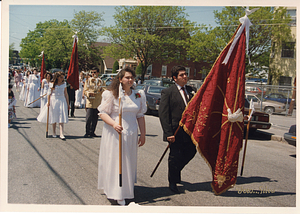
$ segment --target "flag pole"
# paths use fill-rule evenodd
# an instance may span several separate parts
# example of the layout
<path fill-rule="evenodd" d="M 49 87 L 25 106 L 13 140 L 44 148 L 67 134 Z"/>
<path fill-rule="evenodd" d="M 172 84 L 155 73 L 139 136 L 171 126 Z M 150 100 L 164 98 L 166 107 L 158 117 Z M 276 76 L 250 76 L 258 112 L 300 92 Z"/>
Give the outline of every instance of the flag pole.
<path fill-rule="evenodd" d="M 122 133 L 119 133 L 119 186 L 122 187 Z M 119 125 L 122 126 L 122 110 L 120 109 L 119 112 Z M 119 108 L 122 108 L 121 107 L 121 97 L 119 97 Z"/>
<path fill-rule="evenodd" d="M 50 105 L 49 107 L 47 103 L 47 118 L 46 131 L 46 138 L 48 138 L 48 131 L 49 117 L 49 109 Z M 49 105 L 50 103 L 50 99 L 48 99 Z"/>
<path fill-rule="evenodd" d="M 47 95 L 47 93 L 43 95 L 38 98 L 27 105 L 30 105 L 35 102 L 42 98 L 46 95 Z"/>
<path fill-rule="evenodd" d="M 46 132 L 46 138 L 48 138 L 48 132 L 49 118 L 49 114 L 50 102 L 52 91 L 51 89 L 51 93 L 48 95 L 47 108 L 47 117 Z"/>
<path fill-rule="evenodd" d="M 27 83 L 27 90 L 26 101 L 25 102 L 26 106 L 28 106 L 27 101 L 28 101 L 29 87 Z"/>
<path fill-rule="evenodd" d="M 169 141 L 168 145 L 165 150 L 158 162 L 156 166 L 150 176 L 150 177 L 154 177 L 153 176 L 161 162 L 170 146 L 170 142 Z M 179 125 L 174 134 L 175 137 L 180 127 Z"/>
<path fill-rule="evenodd" d="M 250 107 L 248 117 L 249 117 L 248 119 L 247 128 L 245 140 L 244 150 L 242 164 L 241 168 L 241 172 L 240 176 L 244 175 L 243 174 L 244 165 L 246 152 L 248 138 L 250 125 L 251 117 L 252 117 L 251 114 L 252 109 Z"/>

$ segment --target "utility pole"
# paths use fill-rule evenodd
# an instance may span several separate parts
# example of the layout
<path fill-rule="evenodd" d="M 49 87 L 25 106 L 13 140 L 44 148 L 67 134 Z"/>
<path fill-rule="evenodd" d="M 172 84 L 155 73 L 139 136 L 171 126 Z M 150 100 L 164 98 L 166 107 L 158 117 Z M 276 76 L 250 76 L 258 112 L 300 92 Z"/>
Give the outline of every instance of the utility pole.
<path fill-rule="evenodd" d="M 296 95 L 296 78 L 295 76 L 294 83 L 294 88 L 292 94 L 292 98 L 289 108 L 288 115 L 292 115 L 295 103 Z"/>

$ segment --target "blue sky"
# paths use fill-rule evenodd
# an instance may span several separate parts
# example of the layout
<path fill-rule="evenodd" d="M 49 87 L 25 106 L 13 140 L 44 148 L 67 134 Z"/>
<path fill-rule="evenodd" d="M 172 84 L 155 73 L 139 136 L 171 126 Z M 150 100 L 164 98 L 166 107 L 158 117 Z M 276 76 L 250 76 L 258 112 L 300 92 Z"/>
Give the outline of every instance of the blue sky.
<path fill-rule="evenodd" d="M 78 12 L 78 11 L 82 10 L 89 11 L 95 11 L 100 13 L 104 12 L 105 13 L 103 17 L 105 21 L 103 24 L 106 26 L 114 25 L 114 21 L 113 16 L 115 12 L 114 7 L 116 6 L 60 6 L 52 5 L 48 6 L 42 5 L 10 5 L 9 10 L 9 42 L 10 44 L 14 43 L 15 50 L 20 50 L 19 44 L 22 38 L 26 37 L 27 33 L 34 30 L 38 22 L 42 22 L 54 19 L 61 21 L 65 19 L 70 21 L 73 17 L 74 11 Z M 186 6 L 186 13 L 189 14 L 189 19 L 194 22 L 197 22 L 197 24 L 204 24 L 213 26 L 217 25 L 215 24 L 213 10 L 222 10 L 222 7 L 196 6 Z M 103 40 L 100 37 L 99 41 Z"/>

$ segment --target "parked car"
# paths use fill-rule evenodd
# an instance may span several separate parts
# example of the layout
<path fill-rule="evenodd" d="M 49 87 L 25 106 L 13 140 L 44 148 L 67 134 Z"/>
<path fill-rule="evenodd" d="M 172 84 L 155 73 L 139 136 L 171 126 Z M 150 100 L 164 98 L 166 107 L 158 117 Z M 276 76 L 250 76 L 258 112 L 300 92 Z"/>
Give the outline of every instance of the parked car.
<path fill-rule="evenodd" d="M 190 80 L 187 82 L 187 86 L 188 85 L 194 88 L 196 91 L 199 90 L 200 87 L 202 86 L 203 82 L 202 80 Z"/>
<path fill-rule="evenodd" d="M 110 78 L 114 78 L 117 74 L 118 73 L 105 73 L 107 74 L 102 74 L 100 78 L 102 80 L 105 78 L 112 77 Z"/>
<path fill-rule="evenodd" d="M 257 94 L 261 94 L 262 93 L 262 89 L 259 87 L 252 85 L 254 86 L 250 85 L 246 85 L 245 88 L 245 92 Z M 263 89 L 263 94 L 267 93 L 266 92 L 266 88 Z"/>
<path fill-rule="evenodd" d="M 271 125 L 271 124 L 269 121 L 269 114 L 259 111 L 257 111 L 255 110 L 252 115 L 251 122 L 250 120 L 249 132 L 252 133 L 256 131 L 258 129 L 270 129 Z M 245 103 L 244 116 L 249 115 L 249 109 L 250 103 L 245 97 Z M 248 125 L 248 120 L 244 120 L 244 124 L 245 132 L 246 134 L 247 123 Z"/>
<path fill-rule="evenodd" d="M 172 80 L 168 79 L 151 79 L 149 80 L 144 80 L 143 84 L 145 85 L 160 86 L 168 87 L 173 84 L 175 83 Z"/>
<path fill-rule="evenodd" d="M 161 95 L 161 91 L 167 87 L 162 86 L 150 85 L 137 85 L 135 89 L 143 89 L 145 93 L 146 97 L 147 111 L 147 113 L 151 113 L 153 111 L 157 113 L 159 108 L 160 101 Z"/>
<path fill-rule="evenodd" d="M 291 100 L 291 98 L 287 98 L 285 95 L 278 93 L 271 93 L 267 95 L 264 98 L 264 99 L 269 100 L 271 100 L 279 102 L 286 104 L 288 100 L 288 104 L 290 104 Z"/>
<path fill-rule="evenodd" d="M 56 72 L 60 72 L 58 71 L 63 72 L 65 73 L 62 69 L 58 68 L 52 68 L 51 70 L 50 68 L 50 73 L 54 74 Z"/>
<path fill-rule="evenodd" d="M 296 125 L 292 125 L 289 130 L 289 132 L 284 134 L 284 139 L 290 144 L 296 146 Z"/>
<path fill-rule="evenodd" d="M 245 96 L 250 103 L 251 99 L 253 100 L 254 104 L 255 111 L 256 110 L 260 110 L 262 105 L 262 111 L 266 112 L 264 113 L 272 114 L 276 112 L 276 113 L 280 113 L 286 110 L 285 107 L 286 106 L 282 103 L 275 101 L 263 99 L 263 101 L 261 104 L 260 95 L 261 94 L 256 95 L 251 93 L 245 93 Z"/>

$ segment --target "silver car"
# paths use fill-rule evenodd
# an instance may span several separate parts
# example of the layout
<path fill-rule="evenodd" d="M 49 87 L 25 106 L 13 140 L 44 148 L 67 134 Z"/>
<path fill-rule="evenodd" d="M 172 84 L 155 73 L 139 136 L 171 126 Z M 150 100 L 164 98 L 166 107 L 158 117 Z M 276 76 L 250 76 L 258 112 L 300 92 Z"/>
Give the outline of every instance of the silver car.
<path fill-rule="evenodd" d="M 262 106 L 262 111 L 269 114 L 276 113 L 281 113 L 285 111 L 285 104 L 276 101 L 268 100 L 267 100 L 263 98 L 263 102 L 261 104 L 261 100 L 259 95 L 256 95 L 252 93 L 245 93 L 245 95 L 246 99 L 250 102 L 252 98 L 253 101 L 255 110 L 259 110 L 259 112 Z"/>

